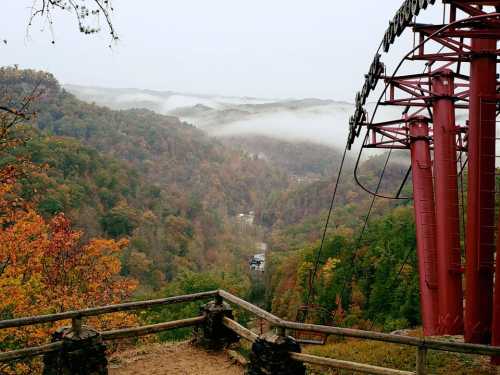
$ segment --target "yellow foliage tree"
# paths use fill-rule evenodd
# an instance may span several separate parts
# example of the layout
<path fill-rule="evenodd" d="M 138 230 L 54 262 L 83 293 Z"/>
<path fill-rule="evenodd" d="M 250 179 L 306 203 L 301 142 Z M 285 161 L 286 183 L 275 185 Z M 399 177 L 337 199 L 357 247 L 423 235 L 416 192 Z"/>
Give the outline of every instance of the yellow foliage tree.
<path fill-rule="evenodd" d="M 0 320 L 26 316 L 54 313 L 70 310 L 120 302 L 129 297 L 138 284 L 135 280 L 120 276 L 121 264 L 119 256 L 122 250 L 127 244 L 127 240 L 94 239 L 84 244 L 82 240 L 82 232 L 72 230 L 70 222 L 62 213 L 47 221 L 32 209 L 21 206 L 18 200 L 12 199 L 14 180 L 10 178 L 10 183 L 0 184 L 0 210 L 2 214 L 0 220 Z M 48 325 L 39 325 L 16 329 L 0 330 L 0 349 L 4 350 L 40 344 L 46 342 L 56 327 Z M 135 316 L 128 314 L 111 314 L 88 323 L 99 329 L 117 328 L 131 325 L 136 321 Z M 13 374 L 33 374 L 39 370 L 39 362 L 30 365 L 20 364 L 10 367 L 0 368 L 0 373 Z M 59 325 L 68 325 L 67 321 Z"/>

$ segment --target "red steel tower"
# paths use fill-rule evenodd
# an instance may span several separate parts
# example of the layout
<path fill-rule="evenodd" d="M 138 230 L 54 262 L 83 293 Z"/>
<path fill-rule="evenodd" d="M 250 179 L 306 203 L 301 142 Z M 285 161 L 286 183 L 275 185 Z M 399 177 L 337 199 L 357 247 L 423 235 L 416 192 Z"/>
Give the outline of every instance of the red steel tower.
<path fill-rule="evenodd" d="M 350 121 L 349 146 L 353 143 L 364 127 L 368 131 L 362 148 L 410 149 L 419 265 L 423 327 L 425 335 L 464 333 L 466 342 L 500 345 L 500 235 L 498 234 L 495 248 L 495 234 L 500 228 L 500 218 L 495 226 L 496 117 L 500 112 L 500 85 L 497 79 L 497 66 L 500 54 L 497 44 L 500 37 L 500 1 L 472 0 L 442 0 L 449 20 L 438 25 L 420 24 L 415 21 L 418 13 L 436 1 L 406 0 L 392 21 L 384 37 L 381 49 L 387 53 L 397 37 L 408 27 L 413 27 L 416 44 L 397 67 L 393 75 L 386 74 L 380 49 L 371 66 L 362 90 L 356 97 L 356 110 Z M 370 94 L 376 88 L 378 80 L 383 80 L 385 87 L 371 119 L 364 107 Z M 377 122 L 376 112 L 380 106 L 402 107 L 402 116 L 391 121 Z M 465 173 L 467 182 L 467 203 L 460 207 L 458 179 L 463 180 Z M 420 73 L 397 75 L 401 66 L 411 67 L 419 65 Z M 465 155 L 466 165 L 458 162 L 457 154 Z M 466 219 L 461 221 L 461 213 L 466 213 Z M 461 233 L 461 223 L 466 229 Z M 422 61 L 426 67 L 422 73 Z"/>

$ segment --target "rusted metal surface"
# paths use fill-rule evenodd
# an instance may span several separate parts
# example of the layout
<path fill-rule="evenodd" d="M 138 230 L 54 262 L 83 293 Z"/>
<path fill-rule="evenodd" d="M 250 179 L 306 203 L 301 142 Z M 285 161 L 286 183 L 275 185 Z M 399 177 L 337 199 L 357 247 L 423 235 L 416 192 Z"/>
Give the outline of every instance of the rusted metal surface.
<path fill-rule="evenodd" d="M 500 260 L 500 236 L 497 237 L 496 260 L 496 275 L 495 284 L 494 307 L 493 315 L 492 336 L 492 345 L 500 346 Z M 492 363 L 496 365 L 500 365 L 500 355 L 492 358 Z M 498 226 L 500 229 L 500 215 L 498 221 Z"/>

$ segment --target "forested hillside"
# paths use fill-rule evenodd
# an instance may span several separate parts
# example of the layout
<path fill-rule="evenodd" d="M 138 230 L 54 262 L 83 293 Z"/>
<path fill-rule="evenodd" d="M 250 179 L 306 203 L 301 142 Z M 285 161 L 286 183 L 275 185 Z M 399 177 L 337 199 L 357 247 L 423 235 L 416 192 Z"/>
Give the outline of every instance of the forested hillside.
<path fill-rule="evenodd" d="M 266 269 L 266 301 L 268 309 L 295 320 L 310 290 L 315 290 L 310 303 L 323 306 L 322 314 L 311 314 L 314 321 L 367 327 L 374 322 L 380 328 L 391 329 L 419 324 L 414 231 L 412 211 L 406 206 L 408 201 L 376 200 L 370 222 L 360 237 L 371 199 L 353 180 L 354 160 L 347 158 L 325 247 L 318 259 L 318 247 L 341 157 L 337 149 L 308 142 L 292 142 L 257 136 L 233 136 L 218 140 L 174 117 L 161 115 L 144 109 L 116 111 L 80 101 L 62 88 L 54 77 L 48 73 L 5 68 L 0 71 L 0 85 L 15 98 L 24 96 L 36 87 L 41 93 L 34 102 L 35 120 L 19 129 L 27 141 L 10 148 L 1 158 L 2 166 L 24 159 L 35 166 L 17 180 L 16 189 L 21 199 L 31 203 L 46 220 L 52 220 L 63 212 L 82 233 L 83 240 L 99 237 L 128 240 L 121 250 L 121 275 L 138 281 L 135 293 L 153 295 L 175 294 L 205 290 L 222 286 L 231 288 L 240 295 L 255 295 L 249 278 L 247 260 L 254 253 L 256 240 L 268 242 L 270 249 Z M 380 192 L 394 193 L 407 172 L 406 160 L 399 155 L 385 170 Z M 364 183 L 374 190 L 382 173 L 386 155 L 378 154 L 361 163 L 359 173 Z M 246 214 L 254 210 L 256 222 L 249 231 L 237 218 L 240 213 Z M 152 313 L 146 320 L 153 322 L 165 320 L 164 312 Z M 313 283 L 313 266 L 318 261 L 317 281 Z"/>
<path fill-rule="evenodd" d="M 340 162 L 332 162 L 330 175 L 325 176 L 304 184 L 299 184 L 290 189 L 269 195 L 258 214 L 257 218 L 261 224 L 271 229 L 272 237 L 270 241 L 274 250 L 292 250 L 316 240 L 320 237 L 328 209 L 330 205 Z M 357 229 L 362 225 L 373 197 L 356 184 L 353 175 L 354 162 L 347 159 L 341 177 L 335 201 L 335 210 L 330 229 L 341 227 L 349 228 L 353 230 Z M 387 157 L 386 153 L 370 158 L 360 164 L 358 173 L 360 179 L 366 187 L 374 191 L 383 172 L 382 182 L 379 189 L 379 193 L 387 195 L 395 195 L 404 180 L 408 166 L 403 158 L 392 158 L 385 169 L 383 168 Z M 388 200 L 380 199 L 375 201 L 373 212 L 374 216 L 380 216 L 401 203 L 405 203 L 405 200 Z M 408 197 L 408 190 L 412 183 L 406 182 L 402 197 Z"/>
<path fill-rule="evenodd" d="M 268 241 L 273 251 L 268 267 L 267 282 L 267 307 L 274 312 L 292 320 L 299 319 L 308 311 L 307 319 L 312 322 L 370 329 L 376 328 L 390 331 L 420 325 L 417 261 L 413 211 L 410 199 L 395 200 L 375 199 L 356 184 L 353 178 L 352 165 L 348 164 L 342 176 L 324 246 L 319 254 L 321 237 L 335 185 L 331 177 L 296 187 L 269 197 L 258 217 L 264 225 L 271 228 Z M 384 170 L 387 154 L 371 157 L 361 165 L 359 170 L 360 178 L 368 188 L 375 190 L 383 170 L 384 176 L 378 193 L 394 195 L 400 187 L 408 168 L 404 155 L 396 155 Z M 403 196 L 411 196 L 411 180 L 403 189 Z"/>
<path fill-rule="evenodd" d="M 288 181 L 284 175 L 264 161 L 249 157 L 246 153 L 225 147 L 199 130 L 172 117 L 162 116 L 146 110 L 115 111 L 82 102 L 61 88 L 53 76 L 46 73 L 5 68 L 0 71 L 0 85 L 14 96 L 22 97 L 35 87 L 42 93 L 34 103 L 36 119 L 28 141 L 10 151 L 11 157 L 26 158 L 43 168 L 19 181 L 22 197 L 35 202 L 40 212 L 49 218 L 63 211 L 89 236 L 101 235 L 113 238 L 129 237 L 131 241 L 124 254 L 124 272 L 141 280 L 141 286 L 147 289 L 158 288 L 182 270 L 208 270 L 212 267 L 231 270 L 246 259 L 246 253 L 253 251 L 252 240 L 237 230 L 235 218 L 238 213 L 251 211 L 270 191 L 286 189 Z M 8 157 L 1 162 L 8 163 Z"/>
<path fill-rule="evenodd" d="M 309 318 L 317 322 L 369 329 L 375 327 L 389 331 L 416 326 L 420 323 L 418 289 L 418 278 L 416 258 L 413 212 L 410 206 L 401 206 L 381 216 L 373 218 L 361 238 L 360 227 L 353 229 L 346 226 L 340 226 L 331 232 L 321 254 L 318 259 L 319 241 L 304 245 L 294 252 L 274 253 L 268 281 L 268 305 L 274 312 L 295 320 L 299 315 L 299 308 L 304 305 L 311 287 L 315 291 L 309 305 L 323 307 L 320 311 L 311 310 Z M 313 285 L 311 278 L 316 260 L 319 264 L 316 281 Z"/>
<path fill-rule="evenodd" d="M 236 146 L 242 148 L 256 157 L 267 161 L 285 171 L 297 182 L 306 183 L 314 181 L 323 177 L 329 177 L 333 175 L 335 167 L 340 163 L 341 157 L 341 151 L 331 147 L 312 142 L 302 141 L 287 141 L 276 138 L 249 134 L 242 136 L 230 136 L 221 138 L 222 142 L 230 146 Z M 352 162 L 348 158 L 348 165 L 351 166 Z"/>

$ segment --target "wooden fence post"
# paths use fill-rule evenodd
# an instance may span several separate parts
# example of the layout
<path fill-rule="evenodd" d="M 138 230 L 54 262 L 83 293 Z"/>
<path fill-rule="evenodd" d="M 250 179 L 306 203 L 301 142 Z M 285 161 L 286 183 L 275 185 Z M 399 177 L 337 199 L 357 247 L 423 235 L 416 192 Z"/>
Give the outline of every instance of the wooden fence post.
<path fill-rule="evenodd" d="M 224 325 L 223 321 L 225 316 L 226 317 L 233 319 L 232 309 L 229 304 L 225 303 L 218 295 L 215 300 L 208 303 L 202 307 L 202 313 L 205 318 L 200 330 L 195 331 L 195 342 L 204 347 L 211 350 L 220 350 L 239 340 L 238 335 Z"/>
<path fill-rule="evenodd" d="M 71 330 L 74 335 L 79 337 L 81 335 L 82 331 L 82 319 L 79 317 L 72 319 L 72 323 Z"/>
<path fill-rule="evenodd" d="M 297 353 L 301 351 L 300 345 L 292 338 L 269 332 L 256 339 L 252 346 L 252 351 L 250 355 L 250 361 L 246 371 L 246 375 L 264 375 L 268 374 L 279 375 L 305 375 L 305 367 L 303 363 L 292 359 L 290 353 L 293 352 Z M 275 327 L 278 333 L 284 332 L 284 328 Z"/>
<path fill-rule="evenodd" d="M 416 363 L 416 375 L 427 375 L 427 348 L 424 346 L 419 346 L 417 350 Z"/>
<path fill-rule="evenodd" d="M 76 374 L 83 375 L 108 375 L 106 352 L 106 347 L 99 332 L 82 325 L 82 321 L 80 317 L 72 318 L 72 326 L 62 328 L 55 332 L 52 337 L 52 342 L 61 341 L 63 342 L 61 349 L 55 352 L 45 354 L 43 375 L 72 375 Z"/>

